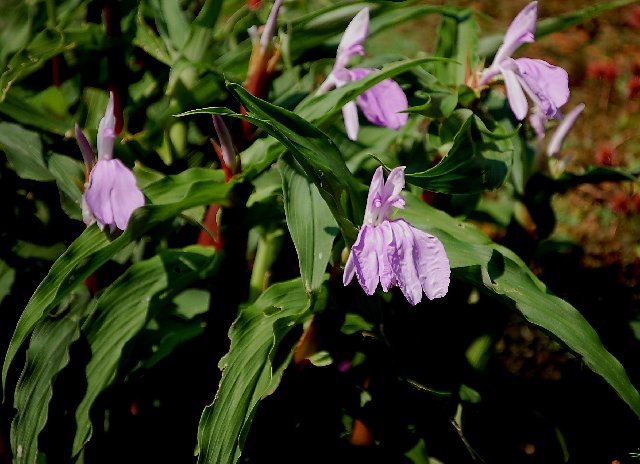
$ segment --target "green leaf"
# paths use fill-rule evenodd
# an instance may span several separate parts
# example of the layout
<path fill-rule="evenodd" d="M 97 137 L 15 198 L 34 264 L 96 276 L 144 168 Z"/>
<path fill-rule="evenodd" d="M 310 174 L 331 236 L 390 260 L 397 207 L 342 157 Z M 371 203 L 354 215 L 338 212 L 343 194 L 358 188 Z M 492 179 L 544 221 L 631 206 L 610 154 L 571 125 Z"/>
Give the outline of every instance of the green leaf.
<path fill-rule="evenodd" d="M 63 297 L 124 247 L 157 225 L 175 217 L 183 211 L 198 206 L 214 203 L 225 203 L 234 182 L 225 183 L 220 181 L 220 173 L 212 170 L 194 168 L 177 175 L 161 180 L 162 186 L 151 185 L 144 191 L 155 204 L 144 206 L 134 212 L 127 230 L 118 237 L 112 240 L 95 225 L 88 228 L 67 249 L 54 264 L 29 301 L 20 318 L 6 353 L 2 376 L 2 384 L 5 388 L 8 369 L 16 354 L 37 323 L 60 302 Z"/>
<path fill-rule="evenodd" d="M 324 279 L 324 274 L 330 257 L 333 241 L 338 232 L 338 227 L 327 205 L 322 198 L 316 186 L 303 175 L 294 160 L 286 155 L 280 159 L 279 168 L 282 178 L 282 184 L 284 199 L 284 206 L 288 227 L 298 255 L 301 275 L 307 292 L 315 291 L 319 289 Z"/>
<path fill-rule="evenodd" d="M 67 299 L 67 303 L 62 305 L 66 314 L 49 316 L 37 325 L 33 333 L 27 353 L 26 364 L 16 388 L 14 402 L 17 413 L 12 423 L 11 432 L 11 446 L 17 463 L 34 464 L 39 461 L 38 437 L 47 422 L 49 403 L 52 397 L 53 382 L 58 374 L 70 361 L 69 349 L 71 345 L 80 336 L 80 325 L 86 311 L 90 297 L 87 289 L 80 285 Z M 66 305 L 71 305 L 71 309 L 64 309 Z"/>
<path fill-rule="evenodd" d="M 362 79 L 348 84 L 342 87 L 320 95 L 310 95 L 297 105 L 293 112 L 306 120 L 311 124 L 322 129 L 330 124 L 341 111 L 342 106 L 386 78 L 392 78 L 415 67 L 427 63 L 446 59 L 430 57 L 413 60 L 400 61 L 383 66 L 379 73 L 371 73 Z M 242 153 L 243 167 L 243 174 L 249 178 L 253 178 L 277 160 L 286 149 L 278 143 L 276 139 L 269 137 L 257 141 L 250 147 Z M 200 111 L 194 109 L 194 113 Z"/>
<path fill-rule="evenodd" d="M 513 157 L 513 148 L 510 140 L 504 138 L 508 135 L 489 131 L 481 120 L 469 110 L 456 110 L 448 121 L 454 121 L 453 128 L 457 128 L 457 124 L 462 121 L 461 125 L 453 139 L 453 144 L 443 159 L 435 166 L 423 172 L 406 174 L 406 178 L 408 182 L 428 190 L 455 194 L 472 193 L 496 189 L 503 184 L 509 172 Z M 441 137 L 446 140 L 449 127 L 446 120 L 441 130 Z"/>
<path fill-rule="evenodd" d="M 0 76 L 0 102 L 3 101 L 11 85 L 17 80 L 37 70 L 44 65 L 47 60 L 69 48 L 69 44 L 65 43 L 65 37 L 60 31 L 44 30 L 35 36 L 29 44 L 14 55 L 9 61 L 4 72 Z"/>
<path fill-rule="evenodd" d="M 19 89 L 16 87 L 6 94 L 5 100 L 0 101 L 0 113 L 14 120 L 23 125 L 30 126 L 37 129 L 60 135 L 65 135 L 70 131 L 73 126 L 72 122 L 65 119 L 58 119 L 47 113 L 40 108 L 35 106 L 28 102 L 22 92 L 18 92 Z"/>
<path fill-rule="evenodd" d="M 479 29 L 472 10 L 465 9 L 456 12 L 456 14 L 445 14 L 438 30 L 438 42 L 434 54 L 439 57 L 450 58 L 457 61 L 457 63 L 441 63 L 435 65 L 435 76 L 445 85 L 457 86 L 464 83 L 466 73 L 475 70 L 477 52 L 478 34 Z"/>
<path fill-rule="evenodd" d="M 10 294 L 13 284 L 15 280 L 15 270 L 2 260 L 0 260 L 0 304 L 6 296 Z"/>
<path fill-rule="evenodd" d="M 47 181 L 54 180 L 53 176 L 49 171 L 43 157 L 43 152 L 42 143 L 40 137 L 37 133 L 27 130 L 16 124 L 0 122 L 0 147 L 5 153 L 16 174 L 22 178 L 40 181 Z"/>
<path fill-rule="evenodd" d="M 197 114 L 220 114 L 244 119 L 261 128 L 280 141 L 290 152 L 303 169 L 307 177 L 313 181 L 335 217 L 343 233 L 348 240 L 355 240 L 357 230 L 347 215 L 343 202 L 349 204 L 354 210 L 359 212 L 365 209 L 358 206 L 358 193 L 362 186 L 351 173 L 345 164 L 339 151 L 333 141 L 325 134 L 296 114 L 253 96 L 239 85 L 230 83 L 228 87 L 231 92 L 246 108 L 248 115 L 241 115 L 225 108 L 207 108 L 184 113 L 178 116 Z"/>
<path fill-rule="evenodd" d="M 295 327 L 301 324 L 311 316 L 309 298 L 300 279 L 272 285 L 251 305 L 241 309 L 240 314 L 228 333 L 231 343 L 229 352 L 221 359 L 219 366 L 223 373 L 213 404 L 206 407 L 201 418 L 198 432 L 199 464 L 231 464 L 237 462 L 241 454 L 260 400 L 272 393 L 277 388 L 284 370 L 291 359 L 290 355 L 276 364 L 276 351 L 283 350 L 292 351 L 293 346 L 279 347 L 285 336 Z"/>
<path fill-rule="evenodd" d="M 622 365 L 603 345 L 596 332 L 582 315 L 570 304 L 552 294 L 517 255 L 510 250 L 493 242 L 475 226 L 459 221 L 421 201 L 417 197 L 407 195 L 407 207 L 398 213 L 416 227 L 436 235 L 443 243 L 449 257 L 454 277 L 466 281 L 518 311 L 531 323 L 540 327 L 552 334 L 578 356 L 595 372 L 603 377 L 636 414 L 640 416 L 640 395 L 629 379 Z"/>
<path fill-rule="evenodd" d="M 639 0 L 615 0 L 598 4 L 575 10 L 553 18 L 545 18 L 537 23 L 536 38 L 541 38 L 552 33 L 564 30 L 568 28 L 586 21 L 607 11 L 629 5 L 637 2 Z M 504 34 L 498 34 L 481 39 L 478 46 L 478 52 L 480 56 L 485 56 L 489 57 L 494 55 L 502 43 Z"/>
<path fill-rule="evenodd" d="M 77 427 L 73 445 L 73 455 L 78 454 L 91 435 L 90 409 L 99 394 L 107 388 L 115 379 L 125 345 L 140 333 L 150 316 L 172 305 L 173 297 L 192 282 L 210 277 L 218 267 L 220 261 L 214 258 L 215 249 L 195 246 L 179 250 L 162 252 L 151 259 L 139 262 L 133 265 L 102 293 L 97 303 L 97 307 L 89 321 L 83 327 L 92 355 L 86 369 L 87 389 L 75 413 Z"/>

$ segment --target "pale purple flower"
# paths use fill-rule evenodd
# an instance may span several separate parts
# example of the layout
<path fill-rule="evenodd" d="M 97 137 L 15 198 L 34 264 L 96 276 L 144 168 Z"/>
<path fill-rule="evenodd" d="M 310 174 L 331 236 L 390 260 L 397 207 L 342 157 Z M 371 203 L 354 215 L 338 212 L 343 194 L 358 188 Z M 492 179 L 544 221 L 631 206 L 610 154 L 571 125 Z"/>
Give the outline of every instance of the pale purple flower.
<path fill-rule="evenodd" d="M 354 17 L 346 29 L 338 47 L 335 64 L 331 72 L 319 89 L 322 92 L 338 87 L 342 87 L 350 82 L 359 80 L 373 72 L 379 72 L 379 70 L 371 68 L 360 68 L 346 69 L 351 57 L 364 54 L 364 42 L 368 36 L 369 14 L 369 8 L 364 8 Z M 401 87 L 393 79 L 385 79 L 361 94 L 356 100 L 366 118 L 374 124 L 397 130 L 406 124 L 409 115 L 401 112 L 408 108 L 407 98 Z M 359 129 L 359 123 L 356 102 L 350 101 L 342 109 L 347 135 L 352 140 L 356 140 Z"/>
<path fill-rule="evenodd" d="M 344 270 L 343 281 L 344 285 L 349 284 L 355 275 L 361 286 L 367 295 L 373 295 L 379 282 L 386 293 L 392 286 L 398 286 L 410 304 L 415 305 L 421 301 L 423 292 L 431 299 L 443 297 L 447 294 L 450 277 L 450 264 L 444 247 L 439 239 L 414 227 L 404 219 L 389 220 L 394 208 L 404 208 L 405 202 L 401 194 L 404 184 L 404 166 L 393 169 L 385 182 L 381 166 L 376 170 L 370 186 L 365 214 L 364 223 L 352 248 Z"/>
<path fill-rule="evenodd" d="M 578 105 L 564 117 L 556 129 L 548 144 L 546 153 L 549 157 L 553 157 L 559 154 L 562 145 L 566 137 L 585 107 L 582 103 Z"/>
<path fill-rule="evenodd" d="M 105 114 L 99 124 L 98 133 L 98 154 L 97 159 L 86 137 L 77 126 L 76 134 L 80 148 L 89 172 L 89 179 L 86 185 L 82 200 L 83 220 L 89 225 L 96 221 L 102 231 L 107 224 L 111 233 L 116 229 L 125 230 L 134 210 L 144 205 L 144 196 L 138 187 L 133 172 L 119 160 L 113 158 L 113 149 L 115 138 L 115 120 L 113 94 L 111 93 Z"/>
<path fill-rule="evenodd" d="M 542 117 L 549 119 L 559 115 L 559 108 L 567 102 L 569 97 L 568 76 L 567 72 L 563 69 L 538 59 L 522 58 L 514 59 L 510 57 L 524 43 L 533 42 L 537 17 L 537 2 L 531 2 L 518 14 L 508 29 L 502 45 L 497 52 L 492 65 L 483 72 L 479 84 L 484 85 L 498 75 L 502 75 L 506 88 L 508 100 L 515 117 L 519 120 L 524 120 L 527 115 L 529 107 L 527 96 L 532 100 L 538 113 L 534 122 L 538 124 L 537 133 L 540 127 L 544 127 Z"/>

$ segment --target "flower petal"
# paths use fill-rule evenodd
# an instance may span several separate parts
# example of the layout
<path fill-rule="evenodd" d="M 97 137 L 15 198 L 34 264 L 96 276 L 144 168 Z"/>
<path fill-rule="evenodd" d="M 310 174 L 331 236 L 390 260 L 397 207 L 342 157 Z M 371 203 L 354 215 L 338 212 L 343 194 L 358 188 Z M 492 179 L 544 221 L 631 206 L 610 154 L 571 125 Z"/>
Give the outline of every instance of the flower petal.
<path fill-rule="evenodd" d="M 354 256 L 355 273 L 359 283 L 367 295 L 372 295 L 376 290 L 379 280 L 379 273 L 377 252 L 378 248 L 377 239 L 378 238 L 374 227 L 365 224 L 360 231 L 358 239 L 352 247 L 351 252 Z"/>
<path fill-rule="evenodd" d="M 365 213 L 365 223 L 373 225 L 377 216 L 378 210 L 382 203 L 382 199 L 384 195 L 384 190 L 385 184 L 383 170 L 382 166 L 379 166 L 374 173 L 369 189 Z"/>
<path fill-rule="evenodd" d="M 369 19 L 369 8 L 364 8 L 355 16 L 345 30 L 337 50 L 337 58 L 334 68 L 342 68 L 346 67 L 351 57 L 358 55 L 364 55 L 364 49 L 363 45 L 368 35 Z"/>
<path fill-rule="evenodd" d="M 566 137 L 585 107 L 582 103 L 578 105 L 564 117 L 562 121 L 556 129 L 551 139 L 547 148 L 547 155 L 550 157 L 557 155 L 560 151 L 562 145 Z"/>
<path fill-rule="evenodd" d="M 94 167 L 90 174 L 88 186 L 84 193 L 84 198 L 91 214 L 95 217 L 98 224 L 101 230 L 108 224 L 113 224 L 113 213 L 111 203 L 111 192 L 113 188 L 115 179 L 115 168 L 111 160 L 99 160 Z"/>
<path fill-rule="evenodd" d="M 342 111 L 346 130 L 349 140 L 357 140 L 359 129 L 358 110 L 355 102 L 351 101 L 346 104 L 342 107 Z"/>
<path fill-rule="evenodd" d="M 528 110 L 528 104 L 526 97 L 519 81 L 514 71 L 503 69 L 503 75 L 507 93 L 507 97 L 511 108 L 517 120 L 522 120 L 526 117 Z"/>
<path fill-rule="evenodd" d="M 374 228 L 376 235 L 376 242 L 378 262 L 378 270 L 380 281 L 383 291 L 387 292 L 396 282 L 395 275 L 392 269 L 390 259 L 391 256 L 395 255 L 395 244 L 392 230 L 389 221 L 385 221 L 378 226 Z"/>
<path fill-rule="evenodd" d="M 99 123 L 98 134 L 98 160 L 108 160 L 112 158 L 115 135 L 116 118 L 114 112 L 114 97 L 112 92 L 110 92 L 109 101 L 104 116 Z"/>
<path fill-rule="evenodd" d="M 408 108 L 408 103 L 406 95 L 400 86 L 393 79 L 385 79 L 361 94 L 356 100 L 366 118 L 374 124 L 392 129 L 397 130 L 404 126 L 408 120 L 408 114 L 401 112 Z M 351 71 L 352 76 L 352 80 L 356 80 L 361 79 L 372 72 L 379 72 L 378 70 L 366 68 L 356 68 Z"/>
<path fill-rule="evenodd" d="M 504 36 L 503 43 L 497 52 L 494 59 L 494 63 L 499 63 L 507 59 L 523 44 L 535 41 L 535 35 L 537 16 L 537 0 L 530 3 L 515 17 Z"/>
<path fill-rule="evenodd" d="M 429 299 L 439 298 L 445 296 L 448 290 L 450 279 L 450 265 L 447 254 L 441 241 L 436 237 L 414 227 L 403 219 L 399 219 L 393 222 L 403 222 L 406 230 L 408 229 L 413 237 L 414 243 L 413 254 L 413 258 L 422 288 Z"/>
<path fill-rule="evenodd" d="M 423 291 L 419 276 L 416 267 L 416 263 L 414 259 L 414 238 L 411 229 L 405 221 L 394 221 L 389 223 L 393 232 L 394 242 L 396 247 L 395 251 L 390 258 L 391 266 L 397 280 L 397 283 L 405 297 L 411 305 L 417 305 L 421 300 Z"/>
<path fill-rule="evenodd" d="M 547 117 L 554 117 L 559 109 L 568 101 L 570 93 L 568 82 L 568 74 L 564 69 L 550 64 L 543 60 L 524 58 L 514 60 L 518 69 L 518 76 L 524 88 L 530 97 Z"/>
<path fill-rule="evenodd" d="M 144 206 L 145 202 L 144 196 L 138 187 L 135 176 L 132 171 L 128 168 L 118 159 L 109 161 L 114 165 L 115 177 L 110 197 L 111 205 L 115 224 L 118 229 L 126 230 L 129 220 L 133 212 L 138 208 Z"/>

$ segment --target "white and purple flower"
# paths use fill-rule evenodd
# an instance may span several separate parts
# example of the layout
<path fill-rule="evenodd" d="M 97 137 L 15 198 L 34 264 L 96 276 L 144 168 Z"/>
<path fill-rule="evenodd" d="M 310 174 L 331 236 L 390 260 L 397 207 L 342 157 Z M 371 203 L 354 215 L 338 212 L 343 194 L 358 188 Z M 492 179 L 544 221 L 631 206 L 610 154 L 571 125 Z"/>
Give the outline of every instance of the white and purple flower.
<path fill-rule="evenodd" d="M 100 121 L 98 131 L 98 153 L 97 160 L 92 148 L 86 137 L 76 124 L 76 137 L 86 165 L 89 176 L 82 199 L 82 210 L 84 222 L 89 225 L 96 221 L 102 231 L 106 225 L 112 233 L 116 228 L 124 231 L 134 210 L 145 204 L 144 196 L 138 187 L 133 172 L 119 160 L 113 158 L 113 149 L 115 138 L 115 127 L 116 123 L 113 94 L 111 93 L 104 117 Z"/>
<path fill-rule="evenodd" d="M 400 86 L 393 79 L 386 79 L 359 95 L 356 102 L 352 101 L 346 104 L 342 109 L 347 135 L 352 140 L 356 140 L 359 130 L 359 124 L 357 106 L 359 106 L 366 118 L 374 124 L 397 130 L 406 124 L 409 115 L 401 112 L 408 108 L 407 98 Z M 350 82 L 359 80 L 371 73 L 380 71 L 374 68 L 358 68 L 348 69 L 347 66 L 351 58 L 358 55 L 364 55 L 364 42 L 368 36 L 369 14 L 369 8 L 364 8 L 354 17 L 346 29 L 338 47 L 335 64 L 330 74 L 319 88 L 320 92 L 344 86 Z"/>
<path fill-rule="evenodd" d="M 450 265 L 444 246 L 438 238 L 416 228 L 403 219 L 389 220 L 394 208 L 404 208 L 405 202 L 401 194 L 404 184 L 404 166 L 391 170 L 386 183 L 380 166 L 374 174 L 369 191 L 365 214 L 364 223 L 352 248 L 344 270 L 343 281 L 344 285 L 349 284 L 355 275 L 361 286 L 367 295 L 373 295 L 379 282 L 386 293 L 392 286 L 398 286 L 411 305 L 416 305 L 421 301 L 423 292 L 431 299 L 443 297 L 447 294 L 450 278 Z"/>
<path fill-rule="evenodd" d="M 515 18 L 506 32 L 503 43 L 496 54 L 492 65 L 483 71 L 479 84 L 484 85 L 498 75 L 502 75 L 506 88 L 508 100 L 516 119 L 524 120 L 528 113 L 529 107 L 527 95 L 535 105 L 532 117 L 532 125 L 538 134 L 543 134 L 544 126 L 548 119 L 557 117 L 561 115 L 559 110 L 569 99 L 568 73 L 560 67 L 552 65 L 540 59 L 521 58 L 515 59 L 510 57 L 522 44 L 534 42 L 537 16 L 537 1 L 528 4 Z"/>

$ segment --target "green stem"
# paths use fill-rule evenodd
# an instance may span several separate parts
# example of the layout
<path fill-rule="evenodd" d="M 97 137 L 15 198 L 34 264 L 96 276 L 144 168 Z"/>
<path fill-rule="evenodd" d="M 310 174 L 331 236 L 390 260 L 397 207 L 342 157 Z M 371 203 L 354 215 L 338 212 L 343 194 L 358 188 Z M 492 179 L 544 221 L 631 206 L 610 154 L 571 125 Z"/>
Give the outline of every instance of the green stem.
<path fill-rule="evenodd" d="M 50 29 L 55 29 L 57 24 L 56 14 L 55 1 L 56 0 L 47 0 L 45 1 L 46 5 L 47 15 Z"/>
<path fill-rule="evenodd" d="M 250 281 L 250 288 L 249 301 L 252 302 L 268 287 L 270 275 L 270 270 L 278 255 L 282 244 L 282 236 L 283 234 L 281 230 L 268 232 L 259 239 Z"/>

